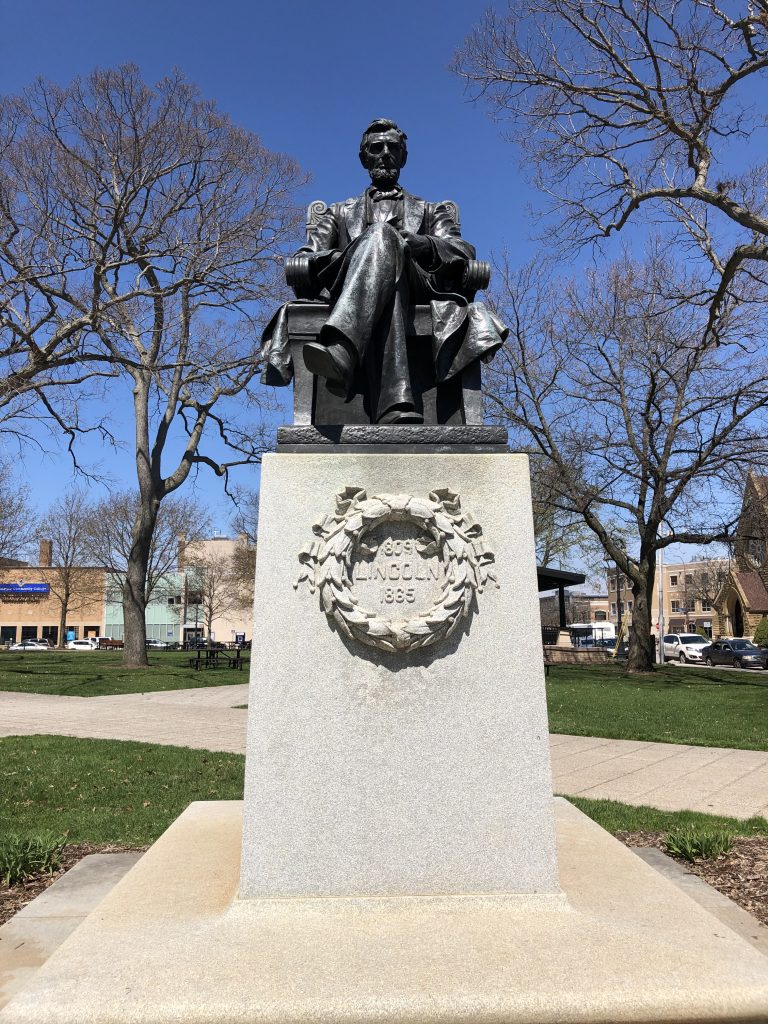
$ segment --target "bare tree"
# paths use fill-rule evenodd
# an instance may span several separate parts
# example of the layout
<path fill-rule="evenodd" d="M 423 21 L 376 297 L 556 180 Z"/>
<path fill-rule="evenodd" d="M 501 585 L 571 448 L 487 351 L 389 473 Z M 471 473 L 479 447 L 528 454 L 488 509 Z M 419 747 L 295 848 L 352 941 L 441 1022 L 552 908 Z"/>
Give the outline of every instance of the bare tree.
<path fill-rule="evenodd" d="M 246 488 L 235 489 L 233 495 L 237 508 L 231 523 L 233 531 L 239 536 L 245 537 L 248 543 L 255 545 L 257 540 L 259 509 L 259 492 Z"/>
<path fill-rule="evenodd" d="M 742 145 L 766 126 L 759 107 L 754 104 L 755 91 L 768 65 L 768 0 L 743 0 L 719 6 L 714 0 L 589 0 L 524 0 L 510 4 L 505 16 L 490 10 L 454 60 L 454 67 L 491 106 L 493 115 L 518 127 L 517 140 L 537 184 L 550 198 L 551 236 L 572 248 L 612 236 L 644 212 L 685 239 L 685 259 L 697 252 L 707 269 L 698 293 L 689 297 L 707 310 L 699 331 L 701 344 L 718 339 L 723 316 L 732 303 L 757 290 L 759 301 L 765 301 L 763 268 L 768 259 L 768 207 L 766 203 L 764 145 L 753 146 L 754 163 L 744 166 L 749 151 Z"/>
<path fill-rule="evenodd" d="M 593 536 L 580 517 L 563 509 L 557 499 L 560 491 L 556 466 L 547 460 L 539 458 L 537 451 L 531 450 L 530 455 L 533 519 L 537 561 L 541 566 L 553 566 L 563 569 L 572 568 L 577 564 L 594 571 L 594 563 L 601 563 L 599 545 L 595 544 Z"/>
<path fill-rule="evenodd" d="M 730 536 L 738 519 L 744 465 L 765 453 L 768 441 L 765 407 L 768 400 L 768 369 L 762 359 L 764 327 L 749 310 L 741 319 L 733 312 L 721 328 L 721 345 L 700 345 L 702 323 L 708 314 L 687 302 L 698 282 L 676 273 L 664 250 L 654 249 L 645 263 L 636 264 L 627 257 L 603 273 L 591 273 L 583 285 L 543 284 L 539 267 L 513 274 L 509 267 L 500 267 L 501 286 L 497 301 L 514 330 L 492 365 L 486 381 L 491 412 L 496 420 L 510 425 L 521 446 L 531 447 L 552 466 L 550 500 L 561 513 L 581 516 L 613 563 L 631 580 L 634 601 L 628 667 L 636 672 L 653 668 L 650 613 L 657 551 L 674 543 L 704 544 Z"/>
<path fill-rule="evenodd" d="M 727 547 L 723 547 L 724 557 L 717 557 L 703 553 L 694 558 L 691 565 L 686 567 L 684 577 L 686 608 L 689 601 L 699 601 L 714 608 L 716 600 L 727 580 L 731 567 L 730 559 L 727 555 Z"/>
<path fill-rule="evenodd" d="M 146 665 L 144 614 L 153 531 L 162 502 L 182 485 L 194 469 L 205 465 L 223 477 L 233 464 L 257 461 L 265 445 L 260 392 L 252 386 L 258 369 L 255 354 L 259 326 L 278 289 L 277 256 L 297 222 L 291 195 L 301 179 L 294 161 L 266 149 L 254 135 L 236 127 L 177 73 L 149 88 L 132 65 L 96 72 L 63 88 L 42 80 L 5 107 L 14 127 L 3 129 L 3 200 L 0 204 L 0 234 L 8 276 L 24 277 L 24 304 L 41 311 L 26 316 L 37 345 L 59 324 L 66 324 L 70 340 L 85 331 L 88 355 L 100 372 L 117 373 L 128 389 L 134 413 L 137 486 L 139 495 L 124 574 L 125 662 L 130 665 Z"/>
<path fill-rule="evenodd" d="M 238 594 L 238 606 L 241 610 L 250 608 L 253 602 L 257 552 L 257 547 L 255 543 L 251 542 L 245 534 L 241 534 L 238 538 L 231 557 L 231 571 L 233 584 Z"/>
<path fill-rule="evenodd" d="M 30 506 L 27 489 L 15 475 L 12 464 L 8 461 L 0 461 L 0 564 L 21 560 L 26 553 L 36 526 L 36 517 Z"/>
<path fill-rule="evenodd" d="M 58 638 L 59 649 L 65 646 L 67 621 L 70 613 L 78 612 L 93 601 L 94 597 L 103 586 L 103 573 L 88 564 L 89 546 L 88 542 L 91 511 L 88 501 L 83 491 L 74 488 L 52 504 L 39 524 L 40 535 L 51 543 L 51 567 L 41 567 L 41 574 L 60 606 Z"/>
<path fill-rule="evenodd" d="M 245 488 L 236 492 L 237 511 L 231 522 L 232 529 L 237 534 L 237 543 L 232 554 L 231 567 L 233 578 L 242 597 L 242 607 L 248 607 L 252 604 L 256 565 L 259 506 L 259 492 Z"/>
<path fill-rule="evenodd" d="M 79 399 L 82 393 L 94 397 L 95 377 L 116 377 L 117 370 L 105 364 L 93 334 L 97 327 L 96 310 L 83 301 L 76 305 L 50 299 L 47 293 L 58 285 L 57 258 L 50 258 L 48 228 L 52 232 L 57 210 L 30 210 L 35 198 L 19 187 L 19 182 L 41 176 L 42 168 L 35 165 L 41 155 L 33 144 L 24 146 L 18 142 L 28 126 L 23 104 L 11 97 L 0 97 L 0 434 L 24 445 L 30 441 L 32 424 L 46 423 L 53 431 L 64 431 L 71 445 L 78 432 L 99 429 L 109 436 L 107 425 L 84 426 Z M 74 275 L 75 265 L 70 263 L 70 273 Z"/>
<path fill-rule="evenodd" d="M 87 544 L 88 556 L 92 563 L 104 568 L 109 574 L 110 597 L 114 599 L 124 594 L 134 542 L 134 525 L 141 506 L 141 499 L 136 491 L 122 491 L 114 494 L 93 506 L 87 521 Z M 178 566 L 180 549 L 188 542 L 200 539 L 209 527 L 209 515 L 198 502 L 177 495 L 167 498 L 159 508 L 151 538 L 143 595 L 145 602 L 142 617 L 151 598 L 168 586 L 169 591 L 177 589 L 173 576 Z M 126 621 L 126 642 L 130 627 Z"/>
<path fill-rule="evenodd" d="M 210 639 L 212 634 L 214 621 L 229 614 L 237 604 L 232 589 L 231 571 L 228 564 L 220 558 L 209 553 L 196 556 L 195 560 L 187 565 L 187 584 L 189 599 L 195 603 L 199 604 L 206 636 Z"/>

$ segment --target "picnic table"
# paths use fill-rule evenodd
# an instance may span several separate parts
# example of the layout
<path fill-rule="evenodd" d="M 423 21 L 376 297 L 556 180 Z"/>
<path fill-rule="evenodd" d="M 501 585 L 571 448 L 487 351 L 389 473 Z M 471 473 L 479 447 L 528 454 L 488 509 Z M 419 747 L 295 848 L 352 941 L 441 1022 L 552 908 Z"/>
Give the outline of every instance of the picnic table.
<path fill-rule="evenodd" d="M 239 649 L 231 654 L 222 649 L 216 648 L 197 648 L 196 656 L 189 659 L 189 665 L 197 671 L 205 669 L 224 667 L 232 669 L 242 670 L 244 663 Z"/>

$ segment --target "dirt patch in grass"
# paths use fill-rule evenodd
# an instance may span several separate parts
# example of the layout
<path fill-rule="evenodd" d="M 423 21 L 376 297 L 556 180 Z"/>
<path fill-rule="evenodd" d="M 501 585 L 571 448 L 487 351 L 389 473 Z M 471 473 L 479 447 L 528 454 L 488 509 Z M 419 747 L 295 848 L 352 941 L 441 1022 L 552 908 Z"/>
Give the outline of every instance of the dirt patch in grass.
<path fill-rule="evenodd" d="M 684 867 L 686 871 L 699 877 L 739 905 L 763 924 L 768 926 L 768 836 L 735 836 L 730 851 L 713 859 L 698 859 L 693 862 L 678 860 Z M 616 837 L 628 846 L 655 847 L 665 852 L 665 832 L 619 832 Z"/>
<path fill-rule="evenodd" d="M 78 843 L 65 846 L 61 856 L 61 867 L 54 872 L 37 875 L 24 882 L 10 887 L 0 884 L 0 925 L 5 923 L 27 904 L 43 892 L 68 870 L 89 854 L 101 853 L 142 852 L 148 847 L 102 844 Z"/>

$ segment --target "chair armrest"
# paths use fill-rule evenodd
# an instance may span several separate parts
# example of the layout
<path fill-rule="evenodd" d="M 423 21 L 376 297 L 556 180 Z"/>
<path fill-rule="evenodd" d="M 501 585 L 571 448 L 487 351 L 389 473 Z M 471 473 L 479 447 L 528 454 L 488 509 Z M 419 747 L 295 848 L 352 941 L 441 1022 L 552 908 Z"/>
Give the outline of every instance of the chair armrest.
<path fill-rule="evenodd" d="M 473 293 L 478 290 L 487 288 L 490 282 L 491 272 L 490 264 L 486 261 L 470 260 L 467 263 L 462 284 L 465 291 Z"/>
<path fill-rule="evenodd" d="M 310 297 L 312 286 L 309 258 L 307 255 L 286 257 L 284 265 L 287 283 L 293 290 L 298 298 Z"/>

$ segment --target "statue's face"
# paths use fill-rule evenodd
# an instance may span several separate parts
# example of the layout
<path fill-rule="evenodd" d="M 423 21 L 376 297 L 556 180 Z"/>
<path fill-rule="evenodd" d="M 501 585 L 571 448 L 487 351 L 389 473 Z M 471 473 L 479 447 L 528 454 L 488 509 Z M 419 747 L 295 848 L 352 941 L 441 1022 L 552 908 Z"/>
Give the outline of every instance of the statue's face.
<path fill-rule="evenodd" d="M 365 165 L 370 175 L 372 183 L 378 188 L 390 188 L 397 183 L 400 171 L 404 161 L 404 152 L 399 133 L 391 129 L 385 132 L 369 134 L 366 138 L 363 149 Z"/>

